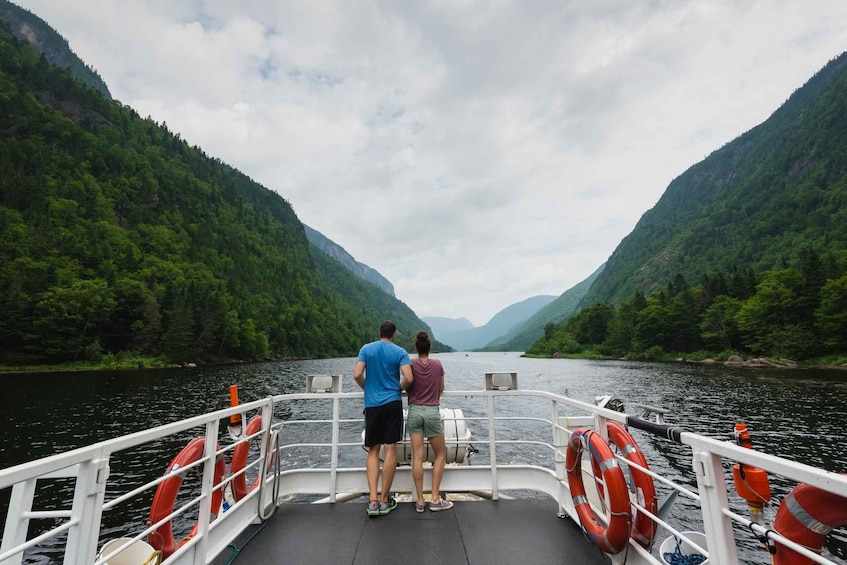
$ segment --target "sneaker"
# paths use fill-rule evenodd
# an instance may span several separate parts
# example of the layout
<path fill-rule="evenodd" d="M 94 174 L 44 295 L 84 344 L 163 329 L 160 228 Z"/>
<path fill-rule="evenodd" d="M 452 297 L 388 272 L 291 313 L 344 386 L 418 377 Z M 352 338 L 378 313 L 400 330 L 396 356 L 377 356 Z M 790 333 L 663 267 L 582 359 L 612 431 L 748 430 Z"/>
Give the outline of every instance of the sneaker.
<path fill-rule="evenodd" d="M 387 502 L 380 502 L 378 511 L 379 515 L 386 515 L 397 507 L 397 502 L 393 497 L 389 498 Z"/>
<path fill-rule="evenodd" d="M 368 516 L 379 516 L 380 512 L 380 503 L 377 501 L 372 501 L 368 503 L 367 512 Z"/>
<path fill-rule="evenodd" d="M 423 513 L 426 509 L 426 503 L 420 503 L 420 504 L 416 502 L 415 504 L 415 508 L 416 512 L 421 513 Z"/>
<path fill-rule="evenodd" d="M 442 498 L 439 498 L 438 502 L 429 502 L 429 509 L 432 511 L 438 511 L 447 510 L 453 507 L 453 502 Z"/>

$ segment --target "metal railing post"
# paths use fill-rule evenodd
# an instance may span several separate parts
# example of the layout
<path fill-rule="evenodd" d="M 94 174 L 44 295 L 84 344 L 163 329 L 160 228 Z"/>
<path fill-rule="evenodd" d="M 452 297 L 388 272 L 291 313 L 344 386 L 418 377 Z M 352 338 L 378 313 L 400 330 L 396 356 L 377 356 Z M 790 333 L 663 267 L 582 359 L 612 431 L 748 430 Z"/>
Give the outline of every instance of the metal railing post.
<path fill-rule="evenodd" d="M 71 516 L 77 523 L 70 528 L 65 552 L 65 563 L 71 564 L 84 563 L 91 563 L 95 560 L 102 516 L 103 505 L 106 484 L 109 474 L 109 455 L 101 452 L 92 459 L 79 465 L 76 481 Z"/>
<path fill-rule="evenodd" d="M 338 450 L 339 432 L 340 400 L 337 396 L 333 399 L 332 436 L 331 459 L 330 482 L 330 492 L 329 496 L 330 502 L 335 503 L 336 499 L 338 460 L 339 448 Z"/>
<path fill-rule="evenodd" d="M 270 443 L 274 438 L 273 427 L 274 404 L 272 398 L 267 404 L 262 407 L 262 412 L 263 434 L 260 443 L 260 458 L 262 462 L 259 469 L 260 475 L 260 494 L 258 498 L 259 510 L 260 515 L 264 515 L 268 505 L 268 499 L 265 488 L 267 472 L 273 469 L 273 465 L 281 463 L 275 459 L 281 457 L 281 453 L 276 452 L 276 446 Z M 277 501 L 272 499 L 277 491 L 277 483 L 278 477 L 275 473 L 273 486 L 270 490 L 271 505 L 276 505 Z M 270 458 L 274 458 L 273 463 Z"/>
<path fill-rule="evenodd" d="M 498 492 L 496 446 L 495 424 L 494 417 L 494 400 L 493 395 L 488 393 L 488 422 L 489 444 L 490 461 L 492 488 L 491 496 L 493 500 L 498 500 Z"/>
<path fill-rule="evenodd" d="M 29 480 L 15 484 L 12 489 L 4 532 L 0 545 L 0 554 L 4 554 L 13 547 L 20 546 L 26 542 L 28 529 L 30 520 L 25 515 L 31 511 L 33 502 L 37 479 L 33 478 Z M 4 565 L 21 565 L 23 558 L 23 550 L 17 554 L 4 561 Z"/>
<path fill-rule="evenodd" d="M 206 550 L 208 543 L 208 534 L 212 511 L 211 507 L 213 495 L 214 478 L 217 455 L 219 426 L 219 420 L 215 419 L 206 423 L 204 451 L 205 458 L 201 482 L 201 494 L 203 498 L 199 508 L 197 543 L 194 554 L 194 565 L 204 565 Z M 215 509 L 217 513 L 222 509 Z"/>
<path fill-rule="evenodd" d="M 724 474 L 721 457 L 701 449 L 698 445 L 693 454 L 693 466 L 697 480 L 702 514 L 709 555 L 709 561 L 723 565 L 737 565 L 738 561 L 731 519 L 721 511 L 729 507 Z"/>

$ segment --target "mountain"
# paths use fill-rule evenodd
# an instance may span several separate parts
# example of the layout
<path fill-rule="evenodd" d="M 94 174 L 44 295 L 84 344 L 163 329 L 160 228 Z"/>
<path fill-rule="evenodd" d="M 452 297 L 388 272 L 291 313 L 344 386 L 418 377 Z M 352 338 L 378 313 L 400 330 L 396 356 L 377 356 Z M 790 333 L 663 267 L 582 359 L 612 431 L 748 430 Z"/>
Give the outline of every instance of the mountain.
<path fill-rule="evenodd" d="M 514 327 L 526 321 L 542 308 L 554 300 L 555 296 L 540 295 L 532 297 L 518 303 L 511 305 L 497 313 L 488 323 L 483 326 L 437 332 L 436 334 L 440 340 L 457 350 L 471 350 L 481 348 L 493 340 L 506 334 Z M 454 326 L 459 327 L 463 318 L 455 321 Z"/>
<path fill-rule="evenodd" d="M 429 317 L 423 317 L 422 320 L 428 324 L 432 330 L 434 336 L 439 337 L 457 332 L 473 329 L 474 325 L 466 318 Z"/>
<path fill-rule="evenodd" d="M 345 249 L 316 230 L 304 224 L 306 235 L 310 244 L 316 247 L 324 253 L 338 262 L 354 274 L 363 280 L 371 282 L 391 296 L 395 296 L 393 284 L 375 270 L 368 266 L 355 260 Z"/>
<path fill-rule="evenodd" d="M 723 146 L 673 180 L 654 207 L 646 212 L 609 258 L 607 265 L 582 301 L 583 307 L 600 302 L 616 305 L 632 298 L 637 290 L 645 296 L 662 289 L 679 273 L 692 283 L 700 282 L 706 273 L 768 270 L 796 262 L 805 248 L 822 255 L 847 248 L 847 56 L 847 52 L 832 60 L 761 124 Z"/>
<path fill-rule="evenodd" d="M 0 27 L 0 235 L 0 360 L 11 363 L 117 359 L 128 356 L 159 357 L 176 362 L 277 357 L 325 357 L 354 355 L 362 343 L 376 339 L 381 320 L 397 317 L 400 343 L 410 349 L 413 333 L 426 326 L 402 302 L 358 278 L 309 244 L 305 230 L 287 200 L 158 124 L 81 82 Z"/>
<path fill-rule="evenodd" d="M 588 277 L 539 310 L 536 314 L 501 337 L 492 341 L 484 349 L 488 351 L 525 351 L 535 342 L 544 335 L 544 330 L 547 324 L 554 323 L 559 323 L 573 315 L 584 297 L 593 283 L 604 269 L 605 263 Z"/>
<path fill-rule="evenodd" d="M 96 70 L 83 62 L 71 49 L 67 41 L 57 32 L 40 18 L 28 11 L 6 0 L 0 0 L 0 20 L 16 38 L 31 44 L 43 55 L 49 63 L 61 69 L 65 69 L 90 87 L 98 91 L 107 99 L 111 98 L 109 89 Z"/>

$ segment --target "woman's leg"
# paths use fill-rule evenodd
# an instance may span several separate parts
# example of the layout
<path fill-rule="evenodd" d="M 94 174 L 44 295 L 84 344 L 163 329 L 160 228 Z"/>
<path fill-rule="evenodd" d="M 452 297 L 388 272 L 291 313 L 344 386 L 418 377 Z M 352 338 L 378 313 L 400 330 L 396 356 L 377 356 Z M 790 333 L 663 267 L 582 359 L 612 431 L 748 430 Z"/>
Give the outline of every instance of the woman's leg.
<path fill-rule="evenodd" d="M 412 473 L 413 479 L 417 493 L 417 504 L 424 504 L 423 489 L 423 460 L 424 452 L 423 433 L 410 434 L 410 438 L 412 449 Z"/>
<path fill-rule="evenodd" d="M 430 445 L 433 449 L 435 456 L 435 460 L 432 469 L 432 481 L 431 502 L 437 502 L 440 497 L 440 484 L 443 476 L 446 460 L 446 452 L 445 437 L 443 434 L 435 436 L 429 438 Z"/>

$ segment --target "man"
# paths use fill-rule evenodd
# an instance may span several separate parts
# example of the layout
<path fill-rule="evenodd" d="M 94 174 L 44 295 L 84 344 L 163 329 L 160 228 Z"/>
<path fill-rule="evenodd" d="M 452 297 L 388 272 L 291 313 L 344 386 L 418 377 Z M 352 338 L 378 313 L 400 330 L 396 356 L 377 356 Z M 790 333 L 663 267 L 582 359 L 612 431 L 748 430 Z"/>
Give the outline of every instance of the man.
<path fill-rule="evenodd" d="M 409 356 L 405 350 L 393 343 L 396 333 L 396 325 L 390 321 L 384 321 L 380 328 L 380 340 L 364 345 L 360 350 L 353 376 L 357 384 L 364 389 L 365 445 L 368 449 L 366 468 L 369 492 L 368 516 L 386 515 L 398 505 L 389 495 L 397 464 L 396 443 L 402 439 L 403 416 L 401 394 L 413 381 Z M 383 445 L 385 455 L 382 471 L 382 487 L 381 496 L 378 488 L 380 471 L 379 464 L 379 454 Z"/>

